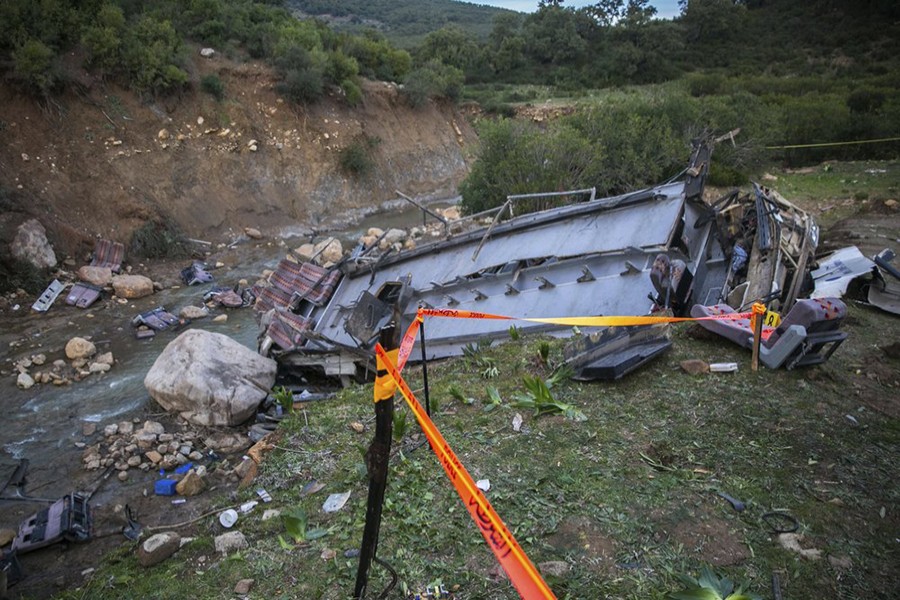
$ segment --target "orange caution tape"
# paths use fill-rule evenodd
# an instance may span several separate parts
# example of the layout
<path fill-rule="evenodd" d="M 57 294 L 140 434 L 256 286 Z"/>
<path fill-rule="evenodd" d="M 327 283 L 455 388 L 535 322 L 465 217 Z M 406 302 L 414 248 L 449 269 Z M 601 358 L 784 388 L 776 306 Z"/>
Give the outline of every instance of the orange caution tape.
<path fill-rule="evenodd" d="M 400 345 L 397 361 L 397 365 L 398 371 L 402 371 L 412 351 L 420 326 L 423 324 L 422 310 L 420 307 L 419 312 L 404 335 Z"/>
<path fill-rule="evenodd" d="M 458 318 L 489 319 L 518 320 L 572 326 L 632 326 L 707 320 L 731 320 L 747 318 L 752 313 L 735 313 L 695 318 L 691 317 L 637 316 L 594 316 L 537 318 L 514 317 L 454 309 L 421 309 L 420 314 L 430 316 Z"/>
<path fill-rule="evenodd" d="M 556 599 L 555 596 L 484 495 L 438 430 L 401 376 L 392 359 L 380 344 L 376 344 L 379 369 L 384 368 L 402 393 L 449 478 L 486 541 L 521 597 L 526 600 Z"/>

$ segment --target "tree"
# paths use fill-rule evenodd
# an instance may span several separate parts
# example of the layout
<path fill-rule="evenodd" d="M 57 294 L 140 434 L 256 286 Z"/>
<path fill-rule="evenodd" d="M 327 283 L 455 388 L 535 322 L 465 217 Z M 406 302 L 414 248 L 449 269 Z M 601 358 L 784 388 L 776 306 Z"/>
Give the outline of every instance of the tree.
<path fill-rule="evenodd" d="M 479 55 L 479 49 L 477 43 L 465 32 L 460 28 L 454 25 L 449 25 L 427 35 L 417 54 L 420 62 L 425 63 L 436 60 L 464 71 L 473 66 L 477 62 Z"/>
<path fill-rule="evenodd" d="M 26 86 L 37 92 L 47 94 L 52 86 L 55 78 L 52 73 L 52 64 L 55 54 L 47 45 L 37 39 L 29 39 L 21 46 L 13 51 L 12 56 L 15 75 L 23 81 Z"/>
<path fill-rule="evenodd" d="M 587 45 L 578 30 L 578 16 L 575 11 L 566 10 L 556 6 L 540 8 L 537 12 L 527 17 L 524 29 L 525 37 L 528 41 L 527 50 L 528 54 L 539 63 L 561 65 L 582 62 Z"/>

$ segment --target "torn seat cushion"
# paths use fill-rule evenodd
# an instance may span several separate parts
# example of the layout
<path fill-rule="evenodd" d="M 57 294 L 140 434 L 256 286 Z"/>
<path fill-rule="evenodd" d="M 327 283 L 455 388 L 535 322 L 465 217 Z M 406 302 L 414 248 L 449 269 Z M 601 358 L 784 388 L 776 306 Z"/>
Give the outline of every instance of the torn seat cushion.
<path fill-rule="evenodd" d="M 306 340 L 305 332 L 309 331 L 312 327 L 312 320 L 293 313 L 286 309 L 276 307 L 271 315 L 271 320 L 265 335 L 270 337 L 275 345 L 286 351 L 294 350 L 302 346 Z"/>
<path fill-rule="evenodd" d="M 749 318 L 736 318 L 734 319 L 714 319 L 698 321 L 701 326 L 740 345 L 748 348 L 752 347 L 753 331 Z M 697 304 L 692 307 L 691 316 L 695 318 L 714 317 L 737 314 L 735 310 L 726 304 L 719 304 L 711 306 L 705 306 Z M 764 341 L 771 336 L 775 328 L 763 325 L 762 337 Z"/>
<path fill-rule="evenodd" d="M 846 305 L 837 298 L 799 299 L 789 312 L 785 315 L 777 328 L 764 325 L 762 333 L 763 344 L 770 349 L 792 325 L 802 325 L 808 333 L 836 329 L 846 314 Z M 751 348 L 753 333 L 749 317 L 740 319 L 717 319 L 700 321 L 701 326 L 745 347 Z M 712 306 L 695 305 L 691 311 L 691 316 L 696 318 L 735 314 L 734 309 L 724 303 Z"/>
<path fill-rule="evenodd" d="M 847 313 L 846 303 L 837 298 L 799 299 L 766 341 L 766 346 L 770 347 L 793 325 L 802 325 L 808 333 L 827 331 L 837 329 Z"/>

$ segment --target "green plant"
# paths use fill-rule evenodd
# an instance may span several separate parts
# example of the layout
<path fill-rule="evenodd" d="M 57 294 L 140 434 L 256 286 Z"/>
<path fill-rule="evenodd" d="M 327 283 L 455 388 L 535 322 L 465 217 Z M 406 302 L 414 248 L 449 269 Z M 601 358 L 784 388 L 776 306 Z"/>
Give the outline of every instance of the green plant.
<path fill-rule="evenodd" d="M 509 326 L 509 331 L 510 339 L 513 341 L 518 341 L 520 338 L 520 332 L 518 328 L 514 325 Z"/>
<path fill-rule="evenodd" d="M 455 385 L 451 385 L 448 391 L 451 396 L 455 399 L 466 405 L 474 404 L 475 400 L 473 397 L 465 396 L 461 390 Z"/>
<path fill-rule="evenodd" d="M 203 77 L 201 81 L 201 90 L 211 95 L 217 100 L 221 101 L 224 97 L 224 86 L 219 77 L 215 74 L 210 74 Z"/>
<path fill-rule="evenodd" d="M 280 386 L 272 391 L 272 396 L 278 406 L 280 406 L 285 414 L 293 413 L 294 403 L 293 392 L 284 386 Z"/>
<path fill-rule="evenodd" d="M 338 163 L 342 171 L 349 175 L 359 177 L 366 176 L 373 170 L 375 163 L 372 157 L 372 151 L 380 142 L 380 138 L 364 135 L 360 135 L 355 138 L 346 146 L 339 151 L 338 159 Z"/>
<path fill-rule="evenodd" d="M 490 412 L 501 406 L 502 406 L 502 399 L 500 395 L 499 391 L 496 387 L 491 386 L 487 387 L 488 399 L 484 407 L 484 412 Z"/>
<path fill-rule="evenodd" d="M 346 79 L 341 82 L 341 88 L 344 93 L 347 102 L 352 108 L 362 103 L 363 97 L 363 93 L 360 87 L 351 79 Z"/>
<path fill-rule="evenodd" d="M 550 343 L 545 340 L 539 341 L 538 350 L 538 355 L 541 362 L 544 366 L 549 366 Z"/>
<path fill-rule="evenodd" d="M 286 533 L 293 539 L 295 543 L 301 543 L 311 541 L 325 536 L 329 534 L 331 530 L 318 528 L 314 529 L 309 529 L 308 524 L 308 516 L 305 510 L 301 507 L 296 507 L 290 511 L 283 513 L 281 517 Z M 281 539 L 283 547 L 284 542 Z"/>
<path fill-rule="evenodd" d="M 704 567 L 699 577 L 695 578 L 685 575 L 678 575 L 678 579 L 685 585 L 684 589 L 671 593 L 666 596 L 672 600 L 762 600 L 760 596 L 754 593 L 744 592 L 741 586 L 735 589 L 735 584 L 727 578 L 720 578 L 711 571 L 708 567 Z"/>
<path fill-rule="evenodd" d="M 395 411 L 393 417 L 393 423 L 392 434 L 395 441 L 400 443 L 410 428 L 406 411 Z"/>
<path fill-rule="evenodd" d="M 525 393 L 516 394 L 515 407 L 534 409 L 536 416 L 551 413 L 561 413 L 567 418 L 577 421 L 583 421 L 587 419 L 586 415 L 574 405 L 556 400 L 550 390 L 553 384 L 550 380 L 546 381 L 539 377 L 524 376 L 523 381 L 526 389 Z"/>
<path fill-rule="evenodd" d="M 129 254 L 137 257 L 150 258 L 175 258 L 187 256 L 189 252 L 183 236 L 176 226 L 171 222 L 163 220 L 147 223 L 133 232 L 129 247 Z"/>

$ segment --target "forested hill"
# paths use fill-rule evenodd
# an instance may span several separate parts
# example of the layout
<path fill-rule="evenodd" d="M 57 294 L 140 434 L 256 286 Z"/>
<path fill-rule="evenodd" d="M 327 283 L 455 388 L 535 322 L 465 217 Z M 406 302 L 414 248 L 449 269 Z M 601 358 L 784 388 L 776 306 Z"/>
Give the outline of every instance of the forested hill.
<path fill-rule="evenodd" d="M 453 0 L 286 0 L 285 5 L 299 15 L 313 16 L 323 20 L 336 29 L 357 32 L 365 28 L 373 28 L 383 33 L 395 43 L 402 47 L 409 48 L 419 44 L 427 34 L 449 25 L 458 26 L 480 41 L 485 41 L 491 32 L 493 20 L 500 14 L 517 14 L 513 11 L 484 5 Z"/>

